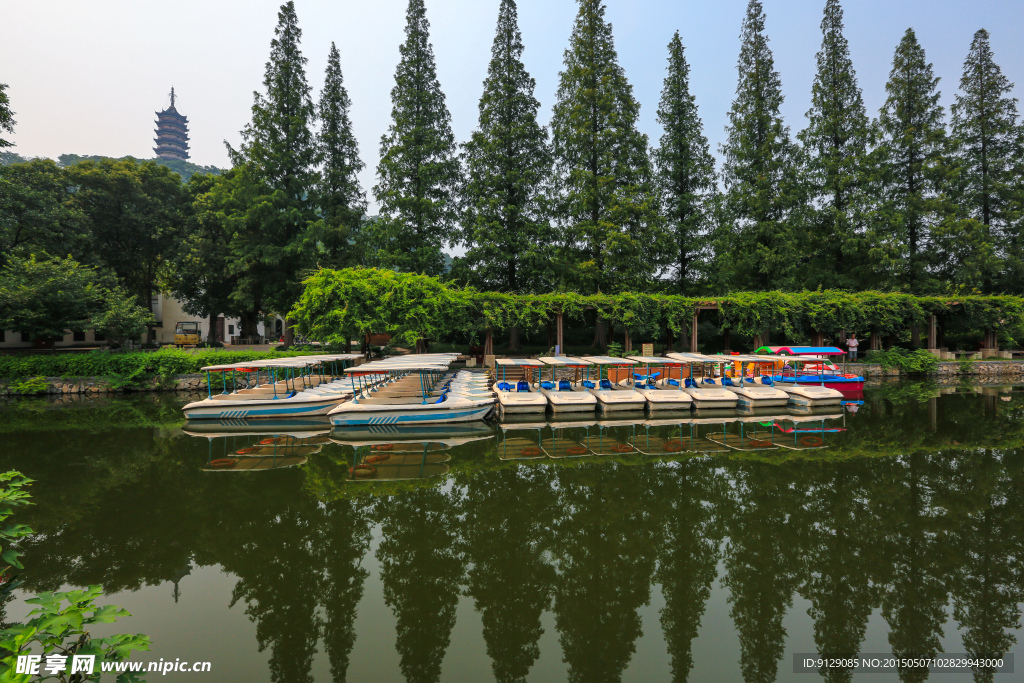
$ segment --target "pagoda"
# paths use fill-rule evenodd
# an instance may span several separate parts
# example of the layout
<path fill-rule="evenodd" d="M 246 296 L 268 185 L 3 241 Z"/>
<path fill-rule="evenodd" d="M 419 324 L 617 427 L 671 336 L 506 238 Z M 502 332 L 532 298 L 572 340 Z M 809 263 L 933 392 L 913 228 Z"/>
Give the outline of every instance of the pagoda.
<path fill-rule="evenodd" d="M 189 158 L 188 147 L 188 119 L 175 109 L 175 95 L 173 86 L 170 93 L 170 107 L 162 112 L 157 112 L 156 146 L 154 150 L 158 158 L 166 160 L 185 160 Z"/>

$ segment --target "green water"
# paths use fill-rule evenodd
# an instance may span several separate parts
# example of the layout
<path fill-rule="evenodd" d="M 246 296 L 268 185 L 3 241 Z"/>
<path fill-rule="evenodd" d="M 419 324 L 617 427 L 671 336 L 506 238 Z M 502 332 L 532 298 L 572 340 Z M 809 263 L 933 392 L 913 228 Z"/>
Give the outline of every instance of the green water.
<path fill-rule="evenodd" d="M 150 680 L 322 682 L 327 681 L 811 681 L 820 675 L 793 673 L 793 653 L 1019 653 L 1024 561 L 1024 388 L 946 389 L 903 383 L 868 392 L 864 406 L 809 422 L 782 411 L 749 419 L 649 424 L 636 420 L 560 427 L 524 425 L 469 427 L 448 435 L 424 437 L 408 448 L 395 436 L 390 453 L 336 442 L 366 443 L 365 435 L 302 433 L 270 445 L 260 471 L 210 471 L 209 461 L 253 445 L 271 435 L 197 436 L 183 432 L 178 399 L 152 396 L 67 404 L 21 401 L 0 405 L 1 469 L 17 468 L 34 479 L 34 505 L 19 516 L 39 533 L 24 543 L 24 586 L 4 606 L 6 621 L 25 616 L 25 594 L 98 583 L 133 614 L 110 632 L 145 632 L 155 646 L 134 659 L 209 660 L 211 674 L 150 675 Z M 382 452 L 401 468 L 381 463 L 372 481 L 351 481 L 350 466 Z M 854 676 L 865 681 L 926 680 L 921 672 Z M 933 675 L 939 681 L 988 680 L 966 673 Z M 797 450 L 801 437 L 821 437 L 823 449 Z M 537 448 L 545 457 L 530 461 L 501 460 Z M 587 457 L 553 458 L 571 449 L 586 448 Z M 1024 679 L 1020 661 L 1015 675 L 996 675 L 994 681 Z M 851 680 L 834 671 L 828 680 Z M 789 433 L 785 429 L 835 430 Z"/>

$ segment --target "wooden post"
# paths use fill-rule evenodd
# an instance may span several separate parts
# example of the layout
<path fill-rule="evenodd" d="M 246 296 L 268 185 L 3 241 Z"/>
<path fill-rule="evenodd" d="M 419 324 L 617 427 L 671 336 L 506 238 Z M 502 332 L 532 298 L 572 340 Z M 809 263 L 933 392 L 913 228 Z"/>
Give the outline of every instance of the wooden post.
<path fill-rule="evenodd" d="M 723 350 L 727 352 L 731 351 L 731 331 L 727 328 L 723 333 L 723 344 L 724 348 Z"/>
<path fill-rule="evenodd" d="M 488 328 L 486 332 L 484 348 L 484 353 L 485 357 L 494 355 L 493 346 L 493 332 L 491 328 Z"/>
<path fill-rule="evenodd" d="M 928 349 L 938 349 L 937 318 L 934 314 L 929 317 L 928 340 Z"/>
<path fill-rule="evenodd" d="M 559 349 L 560 355 L 565 355 L 563 331 L 563 312 L 556 313 L 556 343 Z"/>
<path fill-rule="evenodd" d="M 824 345 L 823 334 L 815 330 L 812 334 L 812 346 L 820 347 Z"/>
<path fill-rule="evenodd" d="M 881 350 L 881 336 L 873 329 L 871 330 L 869 341 L 869 350 Z"/>
<path fill-rule="evenodd" d="M 624 352 L 632 351 L 632 341 L 630 333 L 628 328 L 625 328 Z"/>
<path fill-rule="evenodd" d="M 696 353 L 698 352 L 698 311 L 695 311 L 693 315 L 691 336 L 690 343 L 691 352 Z"/>

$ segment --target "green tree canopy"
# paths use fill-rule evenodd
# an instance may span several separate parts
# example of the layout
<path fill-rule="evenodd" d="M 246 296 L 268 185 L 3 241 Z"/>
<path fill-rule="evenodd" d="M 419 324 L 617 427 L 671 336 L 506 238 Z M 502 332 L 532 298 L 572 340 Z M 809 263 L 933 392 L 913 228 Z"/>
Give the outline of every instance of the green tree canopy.
<path fill-rule="evenodd" d="M 843 11 L 839 0 L 827 0 L 821 25 L 823 37 L 821 48 L 817 55 L 817 70 L 812 88 L 812 107 L 807 113 L 808 125 L 798 136 L 804 147 L 803 181 L 810 200 L 803 247 L 810 255 L 802 285 L 810 287 L 857 288 L 866 283 L 867 240 L 865 235 L 866 189 L 866 157 L 870 142 L 870 126 L 850 55 L 848 42 L 843 33 Z"/>
<path fill-rule="evenodd" d="M 657 115 L 663 130 L 659 148 L 654 151 L 662 206 L 671 243 L 672 258 L 667 259 L 676 291 L 681 294 L 692 293 L 710 257 L 710 236 L 716 186 L 715 166 L 697 109 L 695 97 L 690 91 L 689 80 L 690 68 L 677 30 L 669 44 L 668 70 Z"/>
<path fill-rule="evenodd" d="M 776 70 L 765 30 L 765 14 L 760 0 L 750 0 L 742 26 L 736 97 L 730 110 L 726 141 L 720 149 L 724 157 L 723 176 L 725 188 L 721 242 L 717 248 L 724 285 L 731 288 L 761 290 L 792 287 L 796 250 L 793 222 L 799 202 L 795 173 L 797 152 L 781 114 L 783 99 L 780 75 Z"/>
<path fill-rule="evenodd" d="M 465 263 L 471 270 L 472 284 L 498 291 L 537 291 L 551 288 L 554 280 L 551 226 L 543 203 L 544 186 L 549 176 L 551 163 L 546 130 L 536 122 L 540 103 L 534 96 L 535 81 L 527 72 L 521 60 L 523 45 L 517 21 L 517 8 L 514 0 L 502 0 L 488 71 L 479 105 L 479 125 L 463 148 L 468 178 L 464 190 L 463 242 L 467 248 Z"/>
<path fill-rule="evenodd" d="M 131 159 L 120 161 L 106 159 L 99 162 L 83 162 L 67 169 L 68 180 L 75 186 L 74 197 L 76 205 L 86 216 L 91 233 L 94 252 L 100 264 L 109 268 L 116 274 L 124 289 L 136 296 L 139 304 L 150 310 L 159 272 L 175 248 L 187 208 L 187 195 L 177 175 L 167 168 L 150 161 L 141 163 Z"/>
<path fill-rule="evenodd" d="M 656 194 L 648 154 L 648 140 L 636 127 L 640 106 L 619 62 L 602 0 L 579 0 L 579 9 L 565 55 L 551 123 L 554 166 L 553 189 L 553 212 L 560 230 L 559 241 L 565 252 L 561 285 L 586 293 L 647 289 L 658 270 L 662 239 Z"/>
<path fill-rule="evenodd" d="M 70 258 L 37 259 L 34 255 L 26 258 L 11 257 L 0 271 L 0 329 L 17 331 L 27 335 L 31 340 L 48 341 L 60 340 L 68 331 L 82 332 L 91 327 L 93 321 L 104 309 L 104 301 L 113 282 L 94 268 L 82 265 Z"/>
<path fill-rule="evenodd" d="M 237 273 L 242 273 L 233 297 L 238 304 L 250 310 L 268 309 L 280 312 L 288 311 L 300 294 L 302 270 L 311 265 L 305 248 L 307 228 L 315 216 L 312 198 L 317 180 L 315 169 L 317 148 L 311 126 L 317 117 L 305 72 L 306 59 L 300 50 L 301 34 L 293 1 L 281 5 L 263 81 L 265 93 L 255 92 L 251 120 L 242 132 L 243 143 L 237 151 L 229 147 L 232 163 L 246 168 L 236 179 L 246 185 L 245 195 L 239 194 L 242 215 L 235 220 L 235 235 L 231 247 Z M 291 326 L 286 328 L 286 344 L 291 343 Z"/>
<path fill-rule="evenodd" d="M 873 258 L 882 270 L 877 274 L 889 287 L 898 287 L 917 294 L 926 288 L 926 256 L 931 230 L 942 218 L 945 208 L 942 193 L 946 186 L 944 109 L 939 103 L 938 81 L 913 30 L 908 28 L 896 50 L 886 90 L 888 97 L 880 112 L 879 123 L 882 141 L 875 153 L 879 170 L 874 189 L 880 199 L 875 208 L 875 247 Z"/>
<path fill-rule="evenodd" d="M 13 134 L 14 130 L 15 122 L 10 106 L 10 99 L 6 92 L 8 85 L 4 83 L 0 83 L 0 130 Z M 0 138 L 0 149 L 7 147 L 12 147 L 13 143 L 1 137 Z"/>
<path fill-rule="evenodd" d="M 429 41 L 429 26 L 423 0 L 409 0 L 405 32 L 406 40 L 400 47 L 401 58 L 395 74 L 395 84 L 391 91 L 392 120 L 387 133 L 381 137 L 381 158 L 378 168 L 378 183 L 373 190 L 380 207 L 379 219 L 383 224 L 381 250 L 389 265 L 404 271 L 437 275 L 444 271 L 445 260 L 442 248 L 455 237 L 455 194 L 461 179 L 450 115 L 437 77 L 433 48 Z"/>
<path fill-rule="evenodd" d="M 316 191 L 320 219 L 314 226 L 309 237 L 307 248 L 326 261 L 323 265 L 350 265 L 357 262 L 355 252 L 350 246 L 353 234 L 358 230 L 366 209 L 366 199 L 358 179 L 358 173 L 365 167 L 359 156 L 358 143 L 353 133 L 350 115 L 351 102 L 343 81 L 339 51 L 332 41 L 323 88 L 318 106 L 318 113 L 321 124 L 317 139 L 320 160 L 322 164 L 321 175 Z"/>
<path fill-rule="evenodd" d="M 73 200 L 72 185 L 64 170 L 48 159 L 37 159 L 24 163 L 0 166 L 0 265 L 11 255 L 39 254 L 70 255 L 80 261 L 85 261 L 92 251 L 91 238 L 83 212 Z"/>

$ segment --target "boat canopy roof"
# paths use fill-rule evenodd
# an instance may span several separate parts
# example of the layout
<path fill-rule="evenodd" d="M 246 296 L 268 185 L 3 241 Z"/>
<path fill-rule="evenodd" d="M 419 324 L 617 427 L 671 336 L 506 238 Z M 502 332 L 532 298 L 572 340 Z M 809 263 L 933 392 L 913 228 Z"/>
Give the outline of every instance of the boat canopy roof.
<path fill-rule="evenodd" d="M 456 353 L 445 353 L 441 354 L 411 354 L 396 356 L 366 363 L 355 367 L 346 368 L 344 372 L 357 374 L 380 373 L 403 371 L 420 371 L 445 370 L 460 355 Z"/>
<path fill-rule="evenodd" d="M 755 351 L 756 354 L 764 354 L 795 356 L 819 356 L 844 355 L 847 353 L 837 347 L 788 346 L 764 346 Z"/>
<path fill-rule="evenodd" d="M 638 362 L 630 358 L 603 356 L 586 356 L 582 358 L 594 365 L 634 365 Z"/>
<path fill-rule="evenodd" d="M 730 362 L 736 358 L 735 356 L 715 355 L 711 355 L 696 353 L 684 352 L 686 353 L 674 352 L 667 354 L 669 358 L 681 361 L 685 363 L 721 363 Z"/>
<path fill-rule="evenodd" d="M 659 365 L 679 365 L 680 361 L 669 358 L 649 356 L 632 356 L 629 358 L 642 364 Z"/>
<path fill-rule="evenodd" d="M 321 363 L 321 360 L 312 360 L 292 357 L 292 358 L 269 359 L 252 361 L 243 363 L 216 365 L 201 368 L 202 371 L 217 371 L 246 370 L 270 367 L 307 367 Z"/>
<path fill-rule="evenodd" d="M 499 366 L 527 366 L 531 367 L 542 366 L 545 364 L 539 360 L 533 359 L 509 359 L 503 358 L 501 359 L 496 359 L 495 363 Z"/>
<path fill-rule="evenodd" d="M 586 359 L 566 356 L 560 356 L 556 357 L 542 357 L 538 359 L 546 365 L 566 367 L 583 367 L 591 365 L 592 363 Z"/>

